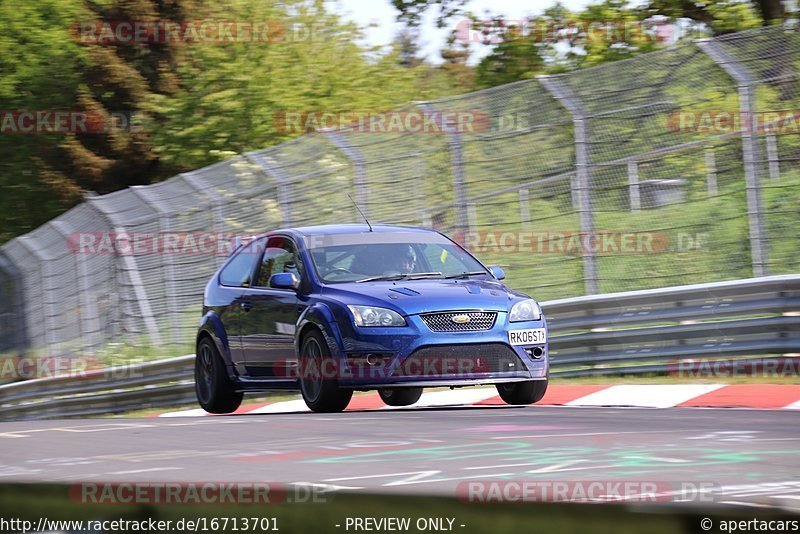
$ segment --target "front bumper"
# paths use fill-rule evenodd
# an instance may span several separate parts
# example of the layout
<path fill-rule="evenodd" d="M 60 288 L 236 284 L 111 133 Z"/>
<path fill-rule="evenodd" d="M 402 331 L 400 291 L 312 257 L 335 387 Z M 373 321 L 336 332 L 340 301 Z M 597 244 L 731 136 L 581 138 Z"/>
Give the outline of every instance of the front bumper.
<path fill-rule="evenodd" d="M 546 320 L 509 323 L 507 312 L 499 312 L 491 329 L 483 331 L 449 332 L 433 332 L 418 315 L 406 316 L 407 327 L 357 327 L 350 321 L 341 321 L 339 325 L 341 336 L 338 358 L 340 365 L 339 385 L 344 387 L 363 388 L 414 386 L 461 386 L 547 379 L 549 365 L 548 343 L 517 346 L 509 345 L 508 330 L 546 328 Z M 373 365 L 365 364 L 368 354 L 378 358 L 378 363 Z M 533 357 L 534 348 L 541 348 L 541 357 Z"/>

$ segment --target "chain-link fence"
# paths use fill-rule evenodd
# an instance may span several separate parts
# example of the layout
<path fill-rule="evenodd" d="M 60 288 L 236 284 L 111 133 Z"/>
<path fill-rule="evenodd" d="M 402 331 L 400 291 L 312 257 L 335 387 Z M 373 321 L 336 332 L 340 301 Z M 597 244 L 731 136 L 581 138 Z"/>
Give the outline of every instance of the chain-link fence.
<path fill-rule="evenodd" d="M 361 221 L 348 195 L 355 199 L 372 222 L 424 225 L 456 236 L 485 262 L 507 268 L 510 285 L 544 299 L 798 272 L 800 266 L 800 35 L 796 27 L 776 26 L 668 48 L 648 55 L 562 75 L 541 77 L 453 98 L 411 104 L 391 115 L 406 127 L 387 127 L 378 116 L 364 124 L 309 134 L 290 142 L 241 156 L 152 185 L 86 198 L 86 202 L 29 234 L 12 240 L 0 249 L 0 351 L 55 355 L 94 353 L 110 342 L 159 347 L 191 345 L 206 281 L 224 259 L 228 237 L 262 232 L 279 227 Z M 409 116 L 440 126 L 429 130 L 407 127 Z"/>

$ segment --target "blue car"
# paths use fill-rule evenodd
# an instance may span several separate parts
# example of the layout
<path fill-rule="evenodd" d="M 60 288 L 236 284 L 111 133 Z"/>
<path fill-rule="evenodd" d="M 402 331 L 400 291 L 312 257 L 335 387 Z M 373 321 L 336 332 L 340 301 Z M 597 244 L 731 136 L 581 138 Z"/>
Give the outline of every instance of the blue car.
<path fill-rule="evenodd" d="M 486 267 L 455 241 L 436 231 L 412 227 L 352 224 L 295 228 L 270 232 L 238 246 L 206 285 L 201 325 L 197 334 L 195 374 L 197 399 L 203 408 L 210 413 L 231 413 L 240 406 L 244 393 L 299 389 L 308 407 L 315 412 L 337 412 L 346 408 L 354 391 L 376 390 L 388 406 L 408 406 L 419 400 L 424 387 L 459 387 L 492 383 L 506 404 L 533 404 L 544 396 L 548 383 L 547 324 L 536 301 L 503 285 L 504 273 L 500 267 Z"/>

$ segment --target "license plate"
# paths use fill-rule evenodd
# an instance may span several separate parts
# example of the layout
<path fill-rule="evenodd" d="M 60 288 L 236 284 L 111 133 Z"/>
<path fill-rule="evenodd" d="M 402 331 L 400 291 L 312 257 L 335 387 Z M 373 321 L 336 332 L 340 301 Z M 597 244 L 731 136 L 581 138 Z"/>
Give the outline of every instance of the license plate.
<path fill-rule="evenodd" d="M 508 332 L 509 338 L 510 345 L 525 345 L 542 344 L 546 342 L 546 329 L 527 329 L 525 330 L 513 330 Z"/>

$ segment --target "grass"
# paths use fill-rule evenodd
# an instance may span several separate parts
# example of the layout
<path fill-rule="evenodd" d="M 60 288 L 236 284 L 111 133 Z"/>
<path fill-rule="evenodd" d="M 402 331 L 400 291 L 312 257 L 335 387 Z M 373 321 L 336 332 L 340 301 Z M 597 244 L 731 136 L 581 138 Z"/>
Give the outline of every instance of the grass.
<path fill-rule="evenodd" d="M 594 222 L 595 232 L 641 233 L 652 238 L 651 246 L 634 247 L 636 252 L 607 252 L 596 255 L 599 280 L 599 293 L 606 293 L 745 278 L 752 277 L 746 202 L 742 178 L 733 180 L 729 177 L 721 183 L 718 195 L 709 198 L 703 180 L 695 180 L 687 186 L 687 201 L 658 208 L 629 212 L 627 186 L 609 187 L 596 192 Z M 580 227 L 568 193 L 529 200 L 531 221 L 525 228 L 519 222 L 516 193 L 477 207 L 477 227 L 482 245 L 471 249 L 485 263 L 506 267 L 509 286 L 532 293 L 539 301 L 583 295 L 583 258 L 575 247 L 559 248 L 559 243 L 546 239 L 532 247 L 527 245 L 504 248 L 490 239 L 505 233 L 515 236 L 522 232 L 569 232 L 578 233 Z M 762 206 L 771 275 L 800 272 L 800 240 L 796 231 L 800 224 L 800 171 L 788 171 L 775 183 L 765 180 L 762 192 Z"/>

